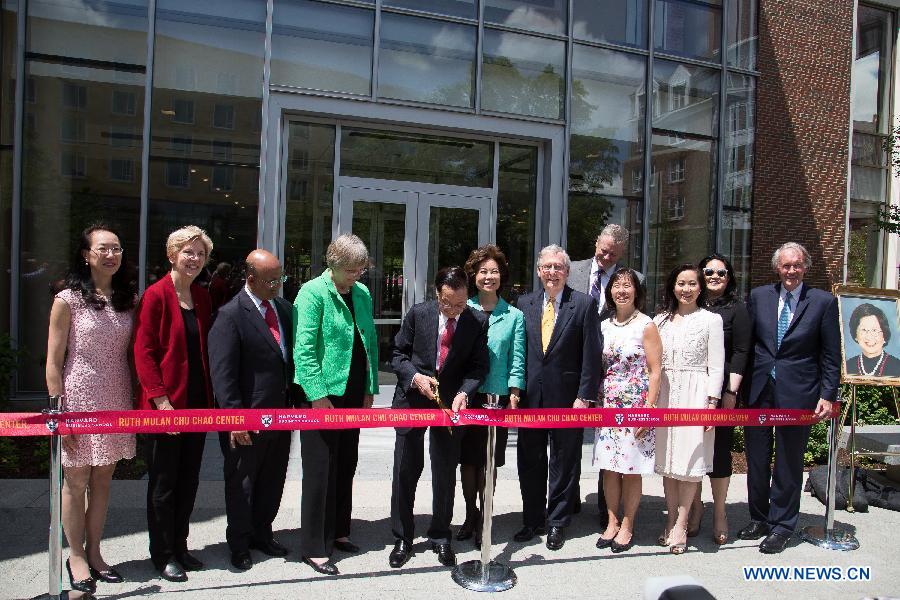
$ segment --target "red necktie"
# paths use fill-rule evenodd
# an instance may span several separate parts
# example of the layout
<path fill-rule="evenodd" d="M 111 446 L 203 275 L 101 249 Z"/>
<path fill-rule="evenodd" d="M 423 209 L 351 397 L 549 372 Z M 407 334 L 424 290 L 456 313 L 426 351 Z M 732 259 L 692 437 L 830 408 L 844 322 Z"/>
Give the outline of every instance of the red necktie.
<path fill-rule="evenodd" d="M 438 371 L 442 369 L 450 348 L 455 329 L 455 318 L 450 318 L 447 322 L 443 333 L 440 340 L 440 346 L 438 362 Z"/>
<path fill-rule="evenodd" d="M 277 344 L 280 346 L 280 334 L 277 317 L 274 309 L 269 301 L 265 300 L 261 304 L 266 310 L 264 319 Z"/>

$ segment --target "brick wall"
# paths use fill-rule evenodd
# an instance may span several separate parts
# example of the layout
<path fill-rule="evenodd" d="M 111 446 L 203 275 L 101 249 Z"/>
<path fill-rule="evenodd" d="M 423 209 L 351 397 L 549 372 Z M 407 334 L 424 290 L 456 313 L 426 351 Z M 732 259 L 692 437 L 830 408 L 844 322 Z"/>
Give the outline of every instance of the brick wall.
<path fill-rule="evenodd" d="M 844 249 L 853 16 L 853 0 L 759 0 L 759 30 L 757 112 L 751 277 L 754 286 L 774 281 L 770 259 L 773 251 L 783 242 L 795 241 L 804 245 L 812 255 L 813 267 L 805 279 L 810 285 L 826 288 L 842 281 Z"/>

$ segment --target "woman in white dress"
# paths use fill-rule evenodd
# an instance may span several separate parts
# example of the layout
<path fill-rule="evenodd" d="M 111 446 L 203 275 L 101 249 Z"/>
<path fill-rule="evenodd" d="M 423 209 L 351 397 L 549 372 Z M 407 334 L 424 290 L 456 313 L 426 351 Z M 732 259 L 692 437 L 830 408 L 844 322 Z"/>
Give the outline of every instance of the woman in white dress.
<path fill-rule="evenodd" d="M 630 269 L 622 269 L 615 272 L 606 287 L 606 306 L 615 306 L 615 313 L 601 323 L 604 343 L 603 356 L 604 379 L 603 406 L 609 408 L 655 408 L 659 389 L 661 362 L 661 343 L 657 328 L 650 318 L 641 312 L 644 302 L 644 291 L 635 272 Z M 607 528 L 595 544 L 599 548 L 610 547 L 613 553 L 624 552 L 632 546 L 634 520 L 642 493 L 642 475 L 654 473 L 654 457 L 655 437 L 653 428 L 608 427 L 596 429 L 593 463 L 603 469 L 603 487 L 609 519 Z M 620 500 L 623 506 L 623 517 L 619 522 L 618 511 Z"/>
<path fill-rule="evenodd" d="M 664 311 L 654 318 L 661 336 L 663 353 L 659 406 L 665 408 L 716 409 L 721 392 L 724 374 L 724 336 L 721 316 L 701 308 L 706 302 L 705 280 L 695 265 L 686 264 L 673 269 L 666 282 Z M 659 540 L 660 545 L 668 545 L 672 554 L 682 554 L 686 550 L 689 509 L 701 480 L 713 468 L 714 430 L 709 427 L 680 426 L 656 429 L 656 472 L 664 476 L 664 491 L 668 515 L 666 528 Z"/>

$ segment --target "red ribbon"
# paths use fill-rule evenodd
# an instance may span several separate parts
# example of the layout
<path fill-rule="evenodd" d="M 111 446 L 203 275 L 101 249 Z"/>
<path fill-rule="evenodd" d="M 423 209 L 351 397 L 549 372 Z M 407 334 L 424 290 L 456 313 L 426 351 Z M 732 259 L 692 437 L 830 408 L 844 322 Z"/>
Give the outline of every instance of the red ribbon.
<path fill-rule="evenodd" d="M 766 426 L 809 425 L 818 421 L 811 410 L 789 409 L 599 409 L 466 409 L 455 415 L 438 409 L 241 409 L 229 410 L 215 409 L 167 411 L 153 410 L 70 412 L 51 415 L 40 413 L 0 413 L 0 436 L 193 432 L 337 429 L 474 425 L 526 428 L 627 427 L 712 426 Z M 831 417 L 840 415 L 840 404 L 834 403 Z"/>

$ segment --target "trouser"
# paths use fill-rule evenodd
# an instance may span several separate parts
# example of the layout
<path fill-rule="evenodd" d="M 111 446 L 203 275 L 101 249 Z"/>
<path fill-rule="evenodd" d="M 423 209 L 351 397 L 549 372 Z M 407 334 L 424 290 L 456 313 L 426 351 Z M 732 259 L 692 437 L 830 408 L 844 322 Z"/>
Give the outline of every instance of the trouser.
<path fill-rule="evenodd" d="M 148 486 L 147 491 L 147 513 L 150 556 L 157 569 L 162 569 L 171 558 L 186 552 L 190 518 L 195 501 L 206 433 L 181 433 L 176 435 L 160 434 L 148 435 L 147 443 Z"/>
<path fill-rule="evenodd" d="M 525 526 L 537 527 L 544 526 L 545 518 L 548 526 L 568 527 L 577 499 L 576 494 L 583 438 L 583 428 L 537 429 L 519 428 L 517 447 L 517 460 L 523 506 L 523 522 Z"/>
<path fill-rule="evenodd" d="M 233 449 L 230 444 L 230 432 L 219 432 L 219 439 L 224 458 L 225 499 L 227 520 L 226 537 L 231 553 L 247 552 L 251 542 L 269 542 L 272 538 L 272 523 L 277 515 L 281 502 L 289 456 L 291 435 L 289 431 L 267 431 L 259 434 L 251 434 L 253 445 L 236 445 Z"/>
<path fill-rule="evenodd" d="M 396 430 L 391 503 L 391 522 L 393 535 L 412 544 L 414 537 L 414 503 L 416 488 L 424 466 L 424 440 L 425 428 L 405 428 Z M 451 539 L 450 528 L 453 510 L 456 480 L 456 471 L 459 460 L 462 437 L 459 433 L 451 434 L 446 427 L 429 427 L 429 437 L 433 500 L 431 524 L 427 534 L 433 543 L 449 543 Z"/>
<path fill-rule="evenodd" d="M 812 426 L 782 426 L 776 427 L 744 426 L 747 466 L 748 503 L 751 520 L 768 523 L 773 532 L 789 535 L 795 531 L 799 516 L 805 451 Z M 754 408 L 774 408 L 774 384 L 770 381 L 763 390 Z M 773 451 L 775 460 L 773 471 L 772 464 Z"/>

